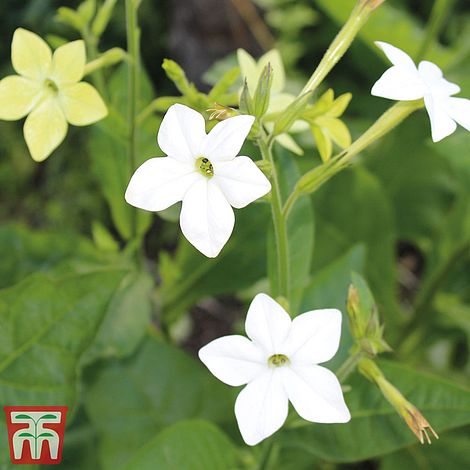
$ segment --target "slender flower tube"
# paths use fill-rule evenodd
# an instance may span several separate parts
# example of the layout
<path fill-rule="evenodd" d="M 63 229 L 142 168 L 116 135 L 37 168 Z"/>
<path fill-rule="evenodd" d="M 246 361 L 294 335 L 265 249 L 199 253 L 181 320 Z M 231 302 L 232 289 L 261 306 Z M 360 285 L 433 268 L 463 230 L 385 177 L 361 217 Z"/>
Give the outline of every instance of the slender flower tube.
<path fill-rule="evenodd" d="M 22 28 L 18 28 L 13 35 L 11 56 L 14 69 L 20 75 L 10 75 L 0 81 L 0 119 L 9 120 L 17 120 L 27 116 L 24 126 L 24 136 L 32 158 L 36 161 L 43 161 L 58 147 L 65 137 L 68 129 L 68 123 L 78 126 L 85 126 L 103 119 L 107 114 L 107 108 L 95 88 L 88 83 L 80 81 L 84 74 L 86 58 L 84 42 L 80 40 L 71 42 L 57 48 L 53 54 L 47 44 L 38 35 Z"/>
<path fill-rule="evenodd" d="M 344 423 L 350 421 L 350 414 L 343 397 L 339 381 L 331 371 L 318 365 L 331 359 L 338 349 L 341 331 L 341 312 L 335 309 L 314 310 L 300 315 L 293 320 L 279 304 L 265 294 L 258 294 L 250 305 L 245 324 L 247 336 L 234 335 L 218 338 L 202 348 L 199 352 L 200 359 L 219 380 L 231 386 L 247 385 L 238 396 L 235 405 L 235 412 L 242 437 L 248 445 L 255 445 L 277 431 L 287 419 L 289 400 L 300 416 L 306 420 L 319 423 Z"/>
<path fill-rule="evenodd" d="M 232 117 L 219 123 L 206 135 L 204 116 L 192 109 L 179 103 L 170 107 L 163 120 L 158 133 L 158 144 L 168 157 L 148 159 L 137 169 L 131 179 L 125 194 L 126 201 L 133 206 L 150 211 L 161 211 L 182 200 L 180 223 L 183 234 L 193 246 L 208 257 L 216 257 L 228 240 L 233 230 L 235 218 L 232 208 L 242 208 L 271 191 L 271 184 L 254 162 L 248 156 L 237 156 L 254 122 L 254 116 L 243 115 Z"/>

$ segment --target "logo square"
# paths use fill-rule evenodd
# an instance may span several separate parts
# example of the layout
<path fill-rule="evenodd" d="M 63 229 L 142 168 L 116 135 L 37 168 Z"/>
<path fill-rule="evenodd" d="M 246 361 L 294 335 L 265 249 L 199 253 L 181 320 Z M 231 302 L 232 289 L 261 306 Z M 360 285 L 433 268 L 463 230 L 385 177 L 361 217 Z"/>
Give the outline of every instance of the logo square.
<path fill-rule="evenodd" d="M 15 464 L 57 464 L 61 462 L 67 410 L 68 406 L 4 406 L 6 416 L 11 462 Z"/>

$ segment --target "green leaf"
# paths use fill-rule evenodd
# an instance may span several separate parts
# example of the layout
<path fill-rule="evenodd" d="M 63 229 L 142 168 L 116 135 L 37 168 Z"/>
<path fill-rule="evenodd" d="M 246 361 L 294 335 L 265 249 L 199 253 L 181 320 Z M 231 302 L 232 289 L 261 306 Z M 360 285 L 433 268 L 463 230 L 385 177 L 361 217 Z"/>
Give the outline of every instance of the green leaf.
<path fill-rule="evenodd" d="M 153 470 L 158 461 L 158 470 L 172 470 L 176 469 L 193 470 L 230 470 L 238 468 L 237 450 L 231 441 L 215 426 L 209 422 L 193 420 L 180 422 L 164 430 L 136 453 L 123 468 L 130 470 L 136 469 L 143 470 Z"/>
<path fill-rule="evenodd" d="M 49 271 L 61 263 L 72 258 L 93 261 L 97 259 L 97 252 L 91 243 L 86 239 L 74 233 L 65 231 L 60 232 L 32 230 L 20 225 L 12 224 L 0 226 L 0 288 L 6 287 L 15 284 L 30 274 L 40 271 Z"/>
<path fill-rule="evenodd" d="M 38 437 L 49 437 L 53 436 L 53 434 L 49 432 L 43 432 L 45 433 L 41 433 Z"/>
<path fill-rule="evenodd" d="M 284 445 L 289 448 L 302 449 L 330 462 L 355 462 L 373 458 L 395 451 L 416 443 L 416 438 L 391 406 L 376 388 L 356 374 L 349 382 L 353 390 L 344 396 L 353 417 L 349 423 L 328 425 L 309 424 L 299 429 L 286 431 L 284 437 Z M 436 376 L 419 372 L 390 361 L 380 361 L 380 366 L 389 381 L 395 385 L 422 413 L 439 434 L 470 423 L 470 391 Z"/>
<path fill-rule="evenodd" d="M 30 433 L 26 432 L 22 432 L 24 433 L 20 433 L 19 436 L 20 437 L 33 437 L 34 439 L 34 435 Z"/>
<path fill-rule="evenodd" d="M 396 290 L 395 243 L 396 239 L 393 212 L 387 196 L 378 179 L 362 167 L 357 167 L 342 172 L 315 193 L 314 202 L 316 222 L 316 249 L 314 259 L 313 272 L 324 266 L 352 247 L 360 243 L 364 245 L 366 252 L 365 269 L 363 274 L 370 286 L 389 331 L 399 321 L 399 309 Z"/>
<path fill-rule="evenodd" d="M 293 207 L 289 216 L 287 227 L 290 276 L 289 295 L 291 312 L 297 315 L 299 305 L 310 271 L 314 240 L 314 222 L 311 202 L 308 197 L 301 197 Z M 299 171 L 294 161 L 287 152 L 279 150 L 278 155 L 279 159 L 277 164 L 282 196 L 285 200 L 292 189 L 299 176 Z M 275 243 L 272 225 L 268 227 L 268 238 L 269 244 L 268 271 L 271 285 L 276 286 L 278 277 L 275 253 Z"/>
<path fill-rule="evenodd" d="M 470 455 L 468 451 L 469 434 L 464 432 L 462 433 L 453 432 L 433 442 L 431 446 L 423 446 L 419 444 L 414 445 L 402 450 L 383 457 L 380 464 L 380 470 L 440 470 L 445 469 L 454 470 L 470 468 Z"/>
<path fill-rule="evenodd" d="M 85 404 L 87 413 L 99 436 L 99 456 L 104 469 L 113 469 L 124 463 L 156 433 L 164 427 L 183 419 L 202 418 L 223 422 L 227 420 L 232 422 L 234 417 L 226 411 L 233 409 L 233 405 L 231 389 L 217 381 L 203 366 L 178 349 L 152 337 L 148 337 L 133 358 L 122 361 L 110 361 L 92 373 Z M 114 399 L 108 399 L 111 392 Z"/>
<path fill-rule="evenodd" d="M 17 285 L 0 291 L 0 330 L 2 334 L 0 345 L 0 402 L 6 405 L 21 403 L 23 405 L 54 405 L 63 404 L 71 407 L 76 403 L 80 370 L 80 362 L 83 355 L 92 342 L 114 291 L 119 284 L 125 272 L 119 269 L 100 267 L 100 269 L 79 274 L 71 274 L 60 279 L 53 279 L 41 273 L 30 276 Z M 6 440 L 0 440 L 0 464 L 6 461 L 8 453 Z M 5 424 L 0 420 L 0 434 L 5 435 Z"/>
<path fill-rule="evenodd" d="M 123 279 L 113 295 L 99 329 L 96 334 L 95 341 L 83 360 L 90 363 L 97 358 L 125 357 L 133 353 L 143 338 L 150 321 L 150 317 L 152 310 L 151 294 L 154 287 L 154 282 L 151 276 L 146 272 L 130 271 Z"/>

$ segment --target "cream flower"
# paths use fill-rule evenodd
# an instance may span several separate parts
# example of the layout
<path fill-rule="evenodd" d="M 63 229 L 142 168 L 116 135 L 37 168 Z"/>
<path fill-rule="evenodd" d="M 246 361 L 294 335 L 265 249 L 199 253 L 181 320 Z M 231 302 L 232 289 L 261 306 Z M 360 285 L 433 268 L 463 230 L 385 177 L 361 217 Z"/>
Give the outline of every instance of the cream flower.
<path fill-rule="evenodd" d="M 273 77 L 271 89 L 269 106 L 265 118 L 268 129 L 273 127 L 272 122 L 269 122 L 270 118 L 282 112 L 295 100 L 296 96 L 283 91 L 285 87 L 285 74 L 284 65 L 279 52 L 275 49 L 269 51 L 262 56 L 257 61 L 243 49 L 237 49 L 237 57 L 242 76 L 247 82 L 248 89 L 251 95 L 254 96 L 259 79 L 265 67 L 270 64 L 273 71 Z M 282 146 L 290 151 L 299 155 L 303 155 L 303 150 L 288 133 L 284 133 L 277 136 L 275 140 Z M 308 124 L 304 121 L 298 120 L 290 127 L 290 132 L 294 133 L 303 131 L 309 128 Z"/>
<path fill-rule="evenodd" d="M 150 211 L 161 211 L 182 200 L 180 223 L 183 234 L 191 244 L 208 257 L 216 257 L 228 240 L 233 230 L 235 218 L 232 208 L 242 208 L 269 192 L 271 188 L 270 182 L 248 156 L 237 156 L 254 122 L 254 116 L 241 115 L 230 118 L 218 123 L 207 135 L 205 131 L 205 121 L 203 115 L 188 107 L 178 103 L 169 108 L 163 120 L 158 133 L 158 145 L 168 156 L 146 160 L 135 172 L 131 179 L 125 194 L 126 201 L 133 206 Z"/>
<path fill-rule="evenodd" d="M 393 66 L 386 71 L 374 85 L 371 91 L 372 95 L 397 100 L 415 100 L 423 98 L 431 122 L 432 138 L 435 143 L 455 132 L 458 124 L 470 131 L 470 100 L 463 98 L 452 97 L 461 90 L 459 86 L 446 80 L 440 68 L 436 65 L 428 61 L 421 61 L 417 67 L 409 56 L 401 50 L 389 44 L 382 42 L 376 42 L 377 46 L 381 48 Z"/>
<path fill-rule="evenodd" d="M 286 420 L 289 400 L 300 416 L 306 420 L 319 423 L 344 423 L 350 421 L 350 413 L 344 401 L 340 384 L 335 375 L 327 369 L 318 365 L 331 359 L 338 349 L 341 331 L 341 312 L 335 309 L 315 310 L 300 315 L 292 320 L 280 305 L 267 295 L 259 293 L 251 303 L 247 316 L 245 326 L 248 339 L 243 336 L 235 335 L 218 338 L 202 348 L 199 352 L 200 359 L 219 380 L 231 386 L 247 385 L 239 394 L 235 404 L 235 413 L 243 440 L 250 445 L 255 445 L 278 430 Z"/>
<path fill-rule="evenodd" d="M 65 137 L 69 124 L 79 126 L 89 125 L 107 116 L 106 106 L 93 86 L 85 82 L 80 82 L 83 76 L 86 58 L 84 42 L 80 40 L 68 43 L 60 47 L 52 54 L 51 49 L 39 36 L 25 29 L 18 28 L 13 35 L 11 56 L 14 69 L 19 75 L 8 76 L 0 81 L 0 119 L 9 120 L 18 120 L 28 115 L 24 125 L 24 136 L 32 158 L 36 161 L 43 161 L 58 147 Z"/>

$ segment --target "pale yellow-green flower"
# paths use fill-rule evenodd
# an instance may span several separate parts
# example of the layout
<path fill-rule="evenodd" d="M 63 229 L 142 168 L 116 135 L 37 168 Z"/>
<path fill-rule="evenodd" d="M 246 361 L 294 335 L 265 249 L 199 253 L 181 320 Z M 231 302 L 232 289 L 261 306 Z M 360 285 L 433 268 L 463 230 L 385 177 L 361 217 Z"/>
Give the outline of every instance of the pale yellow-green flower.
<path fill-rule="evenodd" d="M 259 79 L 265 67 L 270 63 L 273 73 L 273 77 L 271 89 L 269 106 L 265 118 L 265 123 L 269 129 L 271 124 L 269 118 L 274 118 L 287 108 L 288 105 L 294 101 L 295 95 L 290 94 L 283 91 L 285 87 L 285 72 L 283 63 L 279 51 L 273 49 L 267 52 L 256 61 L 249 53 L 242 49 L 238 49 L 237 54 L 238 61 L 243 79 L 246 79 L 249 92 L 253 96 L 255 92 Z M 303 151 L 291 136 L 286 133 L 276 136 L 276 141 L 281 145 L 291 151 L 299 155 L 303 154 Z M 298 120 L 290 127 L 290 132 L 299 132 L 308 129 L 308 125 L 304 121 Z"/>
<path fill-rule="evenodd" d="M 68 125 L 85 126 L 100 120 L 107 115 L 107 108 L 95 88 L 88 83 L 79 81 L 83 78 L 86 59 L 85 46 L 82 40 L 73 41 L 57 48 L 53 54 L 49 46 L 37 34 L 18 27 L 13 36 L 12 45 L 12 66 L 18 74 L 5 77 L 0 83 L 0 120 L 17 120 L 27 116 L 24 126 L 24 136 L 32 158 L 36 161 L 43 161 L 57 148 L 66 136 Z"/>

